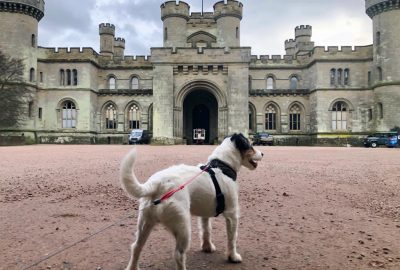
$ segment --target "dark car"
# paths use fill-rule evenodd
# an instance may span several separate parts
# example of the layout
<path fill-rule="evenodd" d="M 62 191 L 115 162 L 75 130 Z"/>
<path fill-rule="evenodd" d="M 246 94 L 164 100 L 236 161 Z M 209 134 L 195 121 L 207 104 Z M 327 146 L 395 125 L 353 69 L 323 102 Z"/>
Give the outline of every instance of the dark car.
<path fill-rule="evenodd" d="M 261 133 L 256 133 L 253 137 L 253 144 L 256 145 L 268 145 L 272 146 L 274 143 L 273 135 L 270 134 L 265 132 L 259 132 Z"/>
<path fill-rule="evenodd" d="M 363 141 L 365 147 L 370 147 L 375 148 L 381 145 L 387 145 L 388 141 L 389 138 L 393 136 L 397 136 L 397 133 L 395 132 L 384 132 L 380 133 L 376 133 L 371 135 L 369 135 L 364 139 L 364 143 Z"/>
<path fill-rule="evenodd" d="M 143 143 L 144 144 L 148 144 L 150 141 L 150 137 L 151 137 L 148 131 L 149 130 L 133 129 L 129 135 L 128 139 L 128 143 L 131 144 L 139 144 Z"/>

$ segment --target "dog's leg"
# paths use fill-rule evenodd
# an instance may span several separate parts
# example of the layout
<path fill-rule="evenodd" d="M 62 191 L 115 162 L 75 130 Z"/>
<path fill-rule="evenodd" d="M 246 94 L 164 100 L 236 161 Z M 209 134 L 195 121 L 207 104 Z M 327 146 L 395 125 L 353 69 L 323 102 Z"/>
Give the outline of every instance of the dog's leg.
<path fill-rule="evenodd" d="M 191 234 L 190 213 L 182 215 L 176 217 L 173 224 L 164 224 L 170 229 L 174 236 L 176 240 L 176 248 L 174 253 L 174 257 L 176 264 L 176 270 L 186 270 L 186 253 L 188 249 L 190 242 Z"/>
<path fill-rule="evenodd" d="M 136 240 L 131 246 L 131 256 L 130 261 L 126 269 L 127 270 L 139 270 L 139 257 L 143 247 L 151 231 L 155 224 L 151 221 L 147 220 L 143 216 L 142 212 L 140 212 L 138 220 L 138 226 L 136 234 Z"/>
<path fill-rule="evenodd" d="M 199 219 L 199 223 L 201 242 L 201 248 L 203 252 L 210 253 L 214 252 L 216 249 L 215 245 L 212 243 L 211 238 L 211 229 L 212 231 L 211 221 L 209 218 L 201 217 Z"/>
<path fill-rule="evenodd" d="M 241 256 L 236 250 L 237 233 L 238 221 L 238 215 L 239 214 L 235 213 L 233 214 L 229 214 L 225 215 L 228 240 L 228 260 L 233 263 L 240 263 L 242 260 Z"/>

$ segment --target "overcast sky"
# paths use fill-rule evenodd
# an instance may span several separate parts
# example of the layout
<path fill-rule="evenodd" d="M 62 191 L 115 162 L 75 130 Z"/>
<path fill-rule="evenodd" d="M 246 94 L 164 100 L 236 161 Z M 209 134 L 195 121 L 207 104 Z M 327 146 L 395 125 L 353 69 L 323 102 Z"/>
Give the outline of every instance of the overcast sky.
<path fill-rule="evenodd" d="M 298 25 L 307 24 L 313 27 L 313 40 L 317 46 L 359 46 L 372 44 L 372 26 L 371 19 L 365 14 L 365 0 L 242 0 L 244 7 L 244 13 L 241 25 L 241 46 L 252 46 L 252 55 L 261 55 L 284 54 L 284 40 L 294 37 L 294 28 Z M 45 16 L 39 23 L 39 45 L 46 47 L 91 47 L 99 52 L 99 45 L 98 24 L 107 22 L 116 25 L 116 37 L 125 37 L 126 45 L 125 55 L 150 55 L 150 47 L 162 47 L 162 22 L 160 18 L 160 5 L 165 1 L 157 0 L 70 0 L 66 1 L 52 0 L 45 0 Z M 191 12 L 201 12 L 201 0 L 186 0 L 191 7 Z M 218 1 L 204 0 L 204 11 L 213 11 L 213 4 Z"/>

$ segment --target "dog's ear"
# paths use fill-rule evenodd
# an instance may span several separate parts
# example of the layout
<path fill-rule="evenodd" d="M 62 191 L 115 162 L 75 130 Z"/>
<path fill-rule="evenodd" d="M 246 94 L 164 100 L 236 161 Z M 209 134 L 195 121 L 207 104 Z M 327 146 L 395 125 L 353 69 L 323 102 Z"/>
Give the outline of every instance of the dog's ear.
<path fill-rule="evenodd" d="M 250 149 L 251 147 L 251 146 L 248 140 L 244 136 L 242 133 L 236 134 L 238 133 L 236 133 L 232 135 L 230 140 L 235 143 L 236 148 L 241 152 L 243 152 Z"/>

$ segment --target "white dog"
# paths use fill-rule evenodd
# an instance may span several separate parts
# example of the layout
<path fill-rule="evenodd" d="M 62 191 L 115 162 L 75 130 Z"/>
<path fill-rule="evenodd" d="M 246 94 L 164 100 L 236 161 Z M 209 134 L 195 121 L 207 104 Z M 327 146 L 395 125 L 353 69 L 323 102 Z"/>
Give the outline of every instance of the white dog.
<path fill-rule="evenodd" d="M 234 263 L 239 263 L 243 260 L 236 250 L 237 229 L 239 213 L 238 198 L 238 186 L 236 182 L 236 174 L 242 165 L 253 171 L 257 166 L 257 162 L 262 159 L 263 154 L 251 146 L 246 138 L 241 134 L 235 134 L 225 139 L 213 152 L 208 158 L 208 167 L 182 165 L 174 166 L 158 172 L 151 176 L 147 182 L 141 184 L 135 176 L 132 171 L 136 156 L 135 148 L 126 156 L 122 162 L 120 173 L 122 185 L 126 192 L 133 197 L 140 198 L 140 208 L 137 227 L 136 240 L 131 247 L 131 258 L 127 270 L 139 270 L 138 260 L 143 247 L 154 225 L 161 223 L 176 237 L 176 247 L 174 256 L 176 263 L 176 269 L 186 270 L 186 253 L 190 244 L 191 232 L 191 214 L 200 217 L 199 221 L 201 232 L 201 249 L 205 252 L 215 252 L 215 247 L 211 240 L 211 224 L 209 218 L 222 213 L 226 220 L 226 224 L 228 240 L 228 260 Z M 167 199 L 162 196 L 176 188 L 180 190 Z M 183 186 L 190 178 L 190 182 L 184 189 Z"/>

